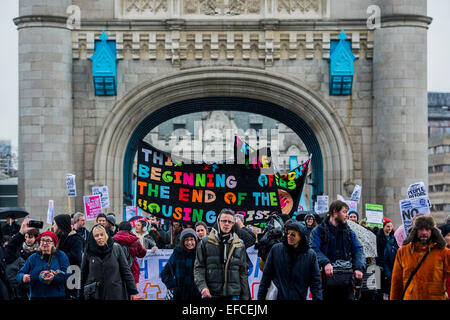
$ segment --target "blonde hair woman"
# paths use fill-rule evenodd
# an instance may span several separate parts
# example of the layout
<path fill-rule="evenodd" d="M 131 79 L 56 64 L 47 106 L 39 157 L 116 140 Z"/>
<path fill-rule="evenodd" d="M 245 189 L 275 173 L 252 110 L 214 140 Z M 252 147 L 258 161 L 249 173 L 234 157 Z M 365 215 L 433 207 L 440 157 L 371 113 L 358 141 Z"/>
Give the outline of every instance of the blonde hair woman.
<path fill-rule="evenodd" d="M 137 289 L 124 252 L 119 244 L 115 243 L 113 238 L 108 236 L 106 229 L 101 225 L 97 224 L 93 228 L 88 237 L 86 251 L 83 257 L 81 270 L 82 276 L 81 282 L 82 298 L 86 299 L 105 300 L 133 300 L 137 298 Z"/>

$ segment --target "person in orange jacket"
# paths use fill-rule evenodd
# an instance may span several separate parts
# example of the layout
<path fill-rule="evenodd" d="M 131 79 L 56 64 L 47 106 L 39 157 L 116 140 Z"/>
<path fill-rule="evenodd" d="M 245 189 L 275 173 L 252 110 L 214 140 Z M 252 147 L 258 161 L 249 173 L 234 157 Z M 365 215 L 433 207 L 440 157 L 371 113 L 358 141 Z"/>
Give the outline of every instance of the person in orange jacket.
<path fill-rule="evenodd" d="M 439 229 L 437 229 L 434 220 L 431 215 L 421 215 L 416 218 L 408 236 L 404 241 L 402 247 L 398 250 L 393 270 L 390 297 L 391 300 L 446 300 L 445 280 L 450 271 L 450 250 L 446 247 L 446 243 Z M 411 280 L 409 286 L 406 287 L 409 278 L 427 252 L 429 252 L 427 256 Z"/>

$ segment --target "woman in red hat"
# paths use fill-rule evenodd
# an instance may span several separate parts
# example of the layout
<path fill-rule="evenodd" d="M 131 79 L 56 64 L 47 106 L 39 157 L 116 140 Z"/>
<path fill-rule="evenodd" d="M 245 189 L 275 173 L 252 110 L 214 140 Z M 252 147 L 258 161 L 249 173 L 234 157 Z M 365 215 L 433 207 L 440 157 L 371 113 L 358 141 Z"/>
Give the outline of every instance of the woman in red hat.
<path fill-rule="evenodd" d="M 45 231 L 39 235 L 36 240 L 39 245 L 39 252 L 31 255 L 27 260 L 25 264 L 19 271 L 16 278 L 19 283 L 30 283 L 30 299 L 65 299 L 66 295 L 65 288 L 67 277 L 66 272 L 69 265 L 69 261 L 67 255 L 56 247 L 58 240 L 57 235 L 50 231 Z"/>
<path fill-rule="evenodd" d="M 394 236 L 394 231 L 392 222 L 389 218 L 383 217 L 383 228 L 378 231 L 377 238 L 377 253 L 376 264 L 382 268 L 381 278 L 381 287 L 383 295 L 384 300 L 388 300 L 391 286 L 392 272 L 394 265 L 396 254 L 399 247 L 396 240 Z"/>

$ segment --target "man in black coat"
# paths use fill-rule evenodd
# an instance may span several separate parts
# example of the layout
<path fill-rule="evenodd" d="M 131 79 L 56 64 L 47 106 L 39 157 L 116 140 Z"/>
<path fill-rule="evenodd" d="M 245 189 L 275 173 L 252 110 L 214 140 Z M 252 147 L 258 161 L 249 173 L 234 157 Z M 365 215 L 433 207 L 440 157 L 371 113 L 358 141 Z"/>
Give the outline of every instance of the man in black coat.
<path fill-rule="evenodd" d="M 306 234 L 306 227 L 299 222 L 293 222 L 286 225 L 286 232 L 281 243 L 275 244 L 271 249 L 265 264 L 263 274 L 259 288 L 258 295 L 258 300 L 265 300 L 269 288 L 272 280 L 278 291 L 277 294 L 277 300 L 306 300 L 309 287 L 314 300 L 322 300 L 322 293 L 320 271 L 316 254 L 309 246 Z"/>

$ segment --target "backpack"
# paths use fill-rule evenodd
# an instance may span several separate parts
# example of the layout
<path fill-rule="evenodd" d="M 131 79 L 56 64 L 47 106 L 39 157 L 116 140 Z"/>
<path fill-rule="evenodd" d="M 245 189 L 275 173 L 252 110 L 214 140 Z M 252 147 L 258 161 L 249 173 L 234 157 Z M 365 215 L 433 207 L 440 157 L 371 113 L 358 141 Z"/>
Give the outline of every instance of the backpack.
<path fill-rule="evenodd" d="M 127 260 L 128 267 L 131 268 L 131 265 L 132 267 L 134 261 L 130 251 L 129 247 L 125 245 L 119 244 L 121 247 L 124 253 Z"/>
<path fill-rule="evenodd" d="M 284 223 L 281 217 L 276 214 L 272 214 L 269 219 L 262 233 L 259 234 L 257 244 L 256 242 L 255 247 L 258 251 L 258 256 L 264 261 L 266 260 L 272 246 L 282 241 L 284 227 Z"/>

